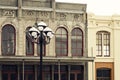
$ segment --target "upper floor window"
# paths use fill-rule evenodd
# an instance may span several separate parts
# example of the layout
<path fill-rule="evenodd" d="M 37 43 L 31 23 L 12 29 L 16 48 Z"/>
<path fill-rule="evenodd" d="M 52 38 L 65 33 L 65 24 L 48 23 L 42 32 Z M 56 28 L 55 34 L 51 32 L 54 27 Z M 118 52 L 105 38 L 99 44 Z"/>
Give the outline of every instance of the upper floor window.
<path fill-rule="evenodd" d="M 2 32 L 1 42 L 1 46 L 2 50 L 1 48 L 2 52 L 2 55 L 15 55 L 15 51 L 16 43 L 15 45 L 16 41 L 16 39 L 15 35 L 16 37 L 15 33 L 16 33 L 15 29 L 12 25 L 8 24 L 4 26 L 3 25 Z"/>
<path fill-rule="evenodd" d="M 82 56 L 83 54 L 83 32 L 78 28 L 76 28 L 72 30 L 71 35 L 71 50 L 72 56 Z"/>
<path fill-rule="evenodd" d="M 28 34 L 27 32 L 26 34 L 26 55 L 34 55 L 34 44 L 30 38 Z M 26 30 L 26 33 L 27 31 L 28 30 L 31 28 L 29 26 Z"/>
<path fill-rule="evenodd" d="M 98 33 L 97 31 L 96 38 L 96 46 L 97 50 L 96 48 L 97 54 L 97 56 L 106 56 L 104 57 L 110 56 L 110 33 L 105 31 L 99 31 Z"/>
<path fill-rule="evenodd" d="M 55 40 L 56 44 L 56 56 L 67 56 L 68 50 L 68 33 L 66 29 L 62 27 L 61 27 L 57 29 L 56 32 Z"/>
<path fill-rule="evenodd" d="M 96 75 L 97 79 L 95 80 L 111 80 L 111 69 L 107 68 L 100 68 L 98 69 L 97 70 L 97 77 Z"/>

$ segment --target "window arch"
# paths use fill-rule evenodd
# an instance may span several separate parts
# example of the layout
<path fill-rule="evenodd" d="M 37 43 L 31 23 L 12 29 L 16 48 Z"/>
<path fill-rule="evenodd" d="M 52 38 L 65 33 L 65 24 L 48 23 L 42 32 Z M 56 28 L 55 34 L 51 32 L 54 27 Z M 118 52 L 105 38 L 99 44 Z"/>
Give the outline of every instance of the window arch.
<path fill-rule="evenodd" d="M 72 56 L 82 56 L 83 54 L 83 34 L 82 30 L 78 28 L 74 28 L 71 33 L 71 50 Z"/>
<path fill-rule="evenodd" d="M 97 79 L 95 80 L 111 80 L 111 69 L 109 68 L 98 68 L 96 72 L 97 73 L 96 76 Z"/>
<path fill-rule="evenodd" d="M 56 56 L 67 56 L 68 50 L 68 33 L 66 29 L 62 27 L 59 27 L 56 31 L 55 41 L 56 43 Z"/>
<path fill-rule="evenodd" d="M 1 42 L 1 46 L 2 50 L 1 48 L 2 52 L 2 55 L 15 55 L 16 43 L 16 33 L 15 35 L 16 31 L 15 29 L 12 25 L 8 24 L 4 26 L 3 25 L 2 31 Z"/>
<path fill-rule="evenodd" d="M 110 33 L 106 31 L 98 31 L 96 34 L 96 46 L 97 50 L 96 48 L 97 54 L 97 56 L 101 57 L 99 56 L 105 56 L 106 57 L 110 56 Z"/>
<path fill-rule="evenodd" d="M 34 44 L 29 36 L 28 32 L 27 34 L 26 32 L 26 55 L 34 55 Z M 28 31 L 31 27 L 28 27 L 26 30 L 27 33 Z"/>

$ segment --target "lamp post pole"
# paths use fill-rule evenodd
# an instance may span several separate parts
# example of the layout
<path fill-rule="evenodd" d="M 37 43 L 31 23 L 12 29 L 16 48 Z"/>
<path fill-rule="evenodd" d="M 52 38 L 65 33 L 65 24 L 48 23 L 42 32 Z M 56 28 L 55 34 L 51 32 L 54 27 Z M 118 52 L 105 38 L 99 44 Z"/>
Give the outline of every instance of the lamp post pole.
<path fill-rule="evenodd" d="M 43 62 L 43 31 L 40 31 L 39 43 L 40 45 L 40 72 L 39 77 L 40 75 L 40 80 L 42 80 L 42 70 L 43 64 L 42 66 Z"/>
<path fill-rule="evenodd" d="M 54 34 L 52 30 L 51 29 L 47 27 L 46 23 L 42 22 L 41 22 L 37 24 L 36 22 L 35 26 L 31 27 L 28 32 L 29 35 L 28 36 L 32 41 L 40 45 L 40 65 L 39 63 L 40 67 L 39 70 L 40 68 L 40 73 L 39 71 L 40 75 L 39 73 L 40 80 L 44 79 L 43 78 L 42 72 L 43 64 L 43 45 L 45 44 L 49 44 L 50 43 L 50 39 L 52 38 Z M 37 39 L 39 42 L 36 42 Z"/>

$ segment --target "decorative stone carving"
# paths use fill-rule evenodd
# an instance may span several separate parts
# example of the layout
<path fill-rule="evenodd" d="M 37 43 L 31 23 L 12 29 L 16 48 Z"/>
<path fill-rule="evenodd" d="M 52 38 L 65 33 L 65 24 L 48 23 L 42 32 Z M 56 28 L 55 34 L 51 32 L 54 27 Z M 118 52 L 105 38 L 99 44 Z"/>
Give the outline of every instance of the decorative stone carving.
<path fill-rule="evenodd" d="M 63 13 L 57 13 L 56 16 L 57 20 L 64 21 L 66 21 L 67 17 L 67 14 Z"/>
<path fill-rule="evenodd" d="M 26 17 L 35 17 L 36 15 L 37 14 L 33 11 L 23 11 L 23 16 Z"/>
<path fill-rule="evenodd" d="M 44 11 L 23 11 L 23 16 L 29 18 L 34 18 L 45 19 L 49 19 L 50 17 L 50 12 Z"/>
<path fill-rule="evenodd" d="M 83 14 L 73 14 L 73 19 L 72 26 L 80 26 L 81 22 L 82 24 L 84 19 L 83 18 Z"/>
<path fill-rule="evenodd" d="M 38 13 L 40 14 L 38 14 L 40 18 L 50 18 L 50 12 L 42 11 L 40 12 Z"/>
<path fill-rule="evenodd" d="M 65 13 L 57 13 L 56 16 L 57 21 L 57 25 L 67 25 L 67 14 Z"/>
<path fill-rule="evenodd" d="M 83 14 L 75 14 L 74 17 L 74 21 L 77 22 L 83 22 Z"/>
<path fill-rule="evenodd" d="M 2 10 L 2 16 L 6 16 L 15 17 L 16 15 L 16 11 L 14 10 Z"/>

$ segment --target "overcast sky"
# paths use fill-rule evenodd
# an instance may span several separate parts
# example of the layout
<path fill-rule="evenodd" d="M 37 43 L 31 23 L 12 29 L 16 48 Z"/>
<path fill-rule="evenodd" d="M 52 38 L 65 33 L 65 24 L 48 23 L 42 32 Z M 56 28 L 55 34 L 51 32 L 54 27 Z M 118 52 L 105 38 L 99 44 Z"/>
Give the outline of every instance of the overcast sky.
<path fill-rule="evenodd" d="M 97 15 L 110 15 L 119 14 L 120 16 L 120 0 L 56 0 L 57 2 L 61 2 L 74 3 L 82 3 L 87 4 L 87 12 L 90 13 L 92 12 L 93 13 Z"/>

